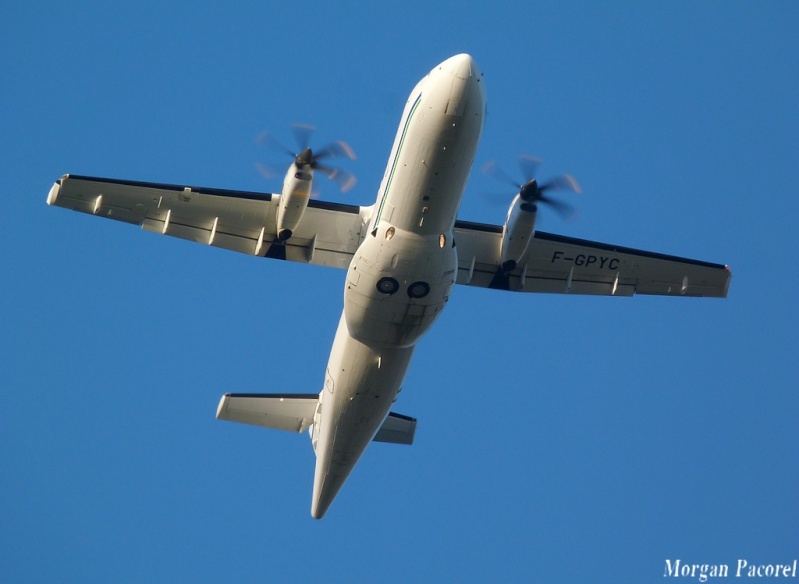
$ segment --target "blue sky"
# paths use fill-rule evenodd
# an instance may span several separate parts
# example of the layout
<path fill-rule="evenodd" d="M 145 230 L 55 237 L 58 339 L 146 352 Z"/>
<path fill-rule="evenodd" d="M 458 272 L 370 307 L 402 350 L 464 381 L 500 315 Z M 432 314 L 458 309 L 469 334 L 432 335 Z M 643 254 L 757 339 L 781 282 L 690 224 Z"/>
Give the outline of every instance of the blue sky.
<path fill-rule="evenodd" d="M 480 6 L 412 1 L 377 7 L 374 3 L 152 2 L 20 3 L 0 21 L 0 133 L 6 219 L 0 233 L 4 286 L 0 287 L 0 346 L 3 405 L 0 415 L 0 580 L 5 582 L 442 581 L 662 581 L 665 559 L 691 563 L 788 562 L 799 554 L 797 229 L 799 141 L 799 7 L 791 2 L 569 3 L 487 2 Z M 485 73 L 489 112 L 476 163 L 496 159 L 511 172 L 521 152 L 543 157 L 540 177 L 570 171 L 583 186 L 575 222 L 542 215 L 541 230 L 731 265 L 733 280 L 727 300 L 519 295 L 459 288 L 436 326 L 420 344 L 395 410 L 420 420 L 413 447 L 372 444 L 322 522 L 309 517 L 314 456 L 307 438 L 214 421 L 215 406 L 224 392 L 318 392 L 341 308 L 343 272 L 260 260 L 45 206 L 51 182 L 67 173 L 270 192 L 281 186 L 257 173 L 254 163 L 285 163 L 254 139 L 265 128 L 291 142 L 290 123 L 313 122 L 318 143 L 344 138 L 359 155 L 349 166 L 360 182 L 349 194 L 322 182 L 321 198 L 368 205 L 375 196 L 406 97 L 419 77 L 456 52 L 471 52 Z M 475 170 L 467 187 L 460 218 L 501 224 L 506 208 L 484 196 L 503 188 Z"/>

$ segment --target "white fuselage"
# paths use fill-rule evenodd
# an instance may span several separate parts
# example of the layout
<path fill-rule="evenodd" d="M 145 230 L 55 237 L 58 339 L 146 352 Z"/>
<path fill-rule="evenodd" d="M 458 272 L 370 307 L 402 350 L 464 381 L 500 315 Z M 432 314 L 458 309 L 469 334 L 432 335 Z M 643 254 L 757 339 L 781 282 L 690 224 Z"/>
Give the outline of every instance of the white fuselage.
<path fill-rule="evenodd" d="M 388 413 L 400 389 L 417 340 L 429 329 L 447 302 L 457 276 L 457 256 L 453 238 L 454 223 L 482 129 L 485 110 L 485 97 L 481 75 L 472 57 L 462 54 L 444 61 L 419 82 L 408 99 L 371 217 L 367 234 L 348 268 L 344 294 L 344 307 L 331 352 L 312 434 L 317 456 L 311 513 L 316 518 L 322 517 Z"/>

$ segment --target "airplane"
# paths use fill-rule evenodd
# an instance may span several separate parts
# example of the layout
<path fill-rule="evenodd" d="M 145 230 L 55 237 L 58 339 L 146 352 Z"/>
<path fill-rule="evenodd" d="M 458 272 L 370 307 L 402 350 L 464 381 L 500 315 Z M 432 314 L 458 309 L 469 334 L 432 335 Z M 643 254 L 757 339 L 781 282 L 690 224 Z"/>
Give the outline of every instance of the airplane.
<path fill-rule="evenodd" d="M 538 203 L 548 203 L 543 187 L 531 180 L 520 186 L 502 226 L 459 220 L 457 214 L 484 124 L 486 105 L 483 75 L 471 55 L 459 53 L 435 66 L 412 90 L 405 106 L 374 205 L 358 206 L 327 202 L 308 197 L 318 160 L 310 148 L 303 149 L 289 166 L 281 193 L 274 194 L 68 175 L 56 181 L 46 198 L 48 204 L 137 225 L 142 229 L 256 256 L 344 269 L 344 304 L 319 393 L 302 394 L 225 394 L 217 407 L 217 419 L 300 433 L 308 431 L 316 457 L 310 515 L 322 518 L 371 441 L 412 444 L 418 420 L 392 411 L 417 343 L 441 314 L 457 284 L 515 292 L 625 296 L 640 294 L 695 297 L 726 297 L 732 277 L 728 266 L 535 231 Z"/>

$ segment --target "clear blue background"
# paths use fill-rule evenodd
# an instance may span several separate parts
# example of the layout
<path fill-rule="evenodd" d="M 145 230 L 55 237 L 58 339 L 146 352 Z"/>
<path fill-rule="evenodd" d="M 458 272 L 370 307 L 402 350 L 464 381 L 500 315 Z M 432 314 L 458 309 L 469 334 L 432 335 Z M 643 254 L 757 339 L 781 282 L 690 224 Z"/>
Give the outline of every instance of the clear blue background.
<path fill-rule="evenodd" d="M 4 217 L 0 231 L 0 390 L 0 579 L 4 582 L 395 582 L 422 581 L 661 582 L 666 558 L 690 563 L 787 562 L 799 556 L 797 239 L 799 143 L 799 6 L 794 2 L 481 2 L 403 2 L 25 2 L 8 9 L 0 21 L 0 164 Z M 348 195 L 320 180 L 321 198 L 366 205 L 374 200 L 406 97 L 418 79 L 441 60 L 460 52 L 471 52 L 484 71 L 490 109 L 476 163 L 497 159 L 511 173 L 520 152 L 542 156 L 541 177 L 568 171 L 582 182 L 578 220 L 568 223 L 544 214 L 538 228 L 561 234 L 728 264 L 734 275 L 727 300 L 636 297 L 631 299 L 510 294 L 459 287 L 442 317 L 419 347 L 395 410 L 420 419 L 414 446 L 371 445 L 323 521 L 309 518 L 313 456 L 308 438 L 214 421 L 217 400 L 225 392 L 318 392 L 342 302 L 343 272 L 262 260 L 164 237 L 44 205 L 49 188 L 64 172 L 266 192 L 280 189 L 255 171 L 255 163 L 287 163 L 254 141 L 265 128 L 291 143 L 291 122 L 315 123 L 315 143 L 346 139 L 360 156 L 347 166 L 360 180 Z M 460 218 L 501 224 L 507 206 L 484 196 L 504 189 L 475 170 L 468 184 Z"/>

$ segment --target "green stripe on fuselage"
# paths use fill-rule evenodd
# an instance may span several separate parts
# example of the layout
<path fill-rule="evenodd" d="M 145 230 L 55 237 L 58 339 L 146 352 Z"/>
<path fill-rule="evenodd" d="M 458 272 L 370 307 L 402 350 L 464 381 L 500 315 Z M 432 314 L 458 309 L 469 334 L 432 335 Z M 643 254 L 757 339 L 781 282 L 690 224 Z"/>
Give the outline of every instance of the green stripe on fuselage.
<path fill-rule="evenodd" d="M 397 150 L 386 185 L 375 220 L 372 230 L 376 229 L 380 221 L 384 207 L 394 176 L 397 165 L 407 133 L 411 120 L 421 100 L 422 94 L 420 93 L 415 102 L 407 118 Z"/>

